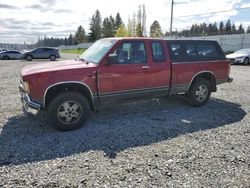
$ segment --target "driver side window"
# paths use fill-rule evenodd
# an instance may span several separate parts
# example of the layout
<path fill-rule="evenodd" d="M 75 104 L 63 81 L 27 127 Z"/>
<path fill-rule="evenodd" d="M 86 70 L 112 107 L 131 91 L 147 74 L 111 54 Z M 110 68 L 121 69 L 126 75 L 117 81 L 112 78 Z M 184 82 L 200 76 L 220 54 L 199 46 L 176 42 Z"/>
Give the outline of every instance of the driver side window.
<path fill-rule="evenodd" d="M 112 54 L 112 56 L 118 57 L 116 58 L 117 64 L 133 64 L 146 63 L 146 53 L 144 44 L 145 43 L 136 41 L 134 42 L 123 42 Z"/>

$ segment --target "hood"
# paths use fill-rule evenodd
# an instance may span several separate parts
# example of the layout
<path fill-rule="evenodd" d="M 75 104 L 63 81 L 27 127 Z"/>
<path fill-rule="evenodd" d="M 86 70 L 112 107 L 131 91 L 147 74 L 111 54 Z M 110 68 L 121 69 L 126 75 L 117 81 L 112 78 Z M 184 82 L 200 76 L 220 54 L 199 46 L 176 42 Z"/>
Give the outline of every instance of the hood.
<path fill-rule="evenodd" d="M 226 58 L 231 58 L 244 57 L 248 55 L 246 54 L 238 54 L 232 53 L 234 54 L 230 54 L 226 55 Z"/>
<path fill-rule="evenodd" d="M 26 66 L 22 68 L 21 72 L 22 76 L 32 75 L 33 74 L 50 72 L 55 71 L 65 70 L 70 69 L 89 68 L 96 67 L 97 65 L 92 63 L 88 63 L 78 60 L 66 60 L 68 61 L 64 61 L 48 62 L 35 64 Z"/>

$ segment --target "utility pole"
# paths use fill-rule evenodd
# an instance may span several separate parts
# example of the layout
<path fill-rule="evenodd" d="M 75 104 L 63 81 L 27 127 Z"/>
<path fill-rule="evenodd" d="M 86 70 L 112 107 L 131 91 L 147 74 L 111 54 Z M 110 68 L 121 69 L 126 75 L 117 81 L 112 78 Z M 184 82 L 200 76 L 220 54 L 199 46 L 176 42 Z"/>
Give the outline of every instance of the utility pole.
<path fill-rule="evenodd" d="M 171 0 L 171 13 L 170 26 L 170 36 L 172 36 L 172 32 L 173 18 L 173 12 L 174 0 Z"/>

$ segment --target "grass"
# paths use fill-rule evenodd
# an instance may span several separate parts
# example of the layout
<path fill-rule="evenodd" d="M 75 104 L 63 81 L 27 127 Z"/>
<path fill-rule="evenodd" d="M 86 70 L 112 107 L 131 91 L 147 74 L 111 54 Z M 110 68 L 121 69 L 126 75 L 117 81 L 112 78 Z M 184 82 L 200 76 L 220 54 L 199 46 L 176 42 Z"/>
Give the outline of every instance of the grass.
<path fill-rule="evenodd" d="M 75 54 L 79 55 L 83 53 L 86 49 L 83 49 L 80 48 L 76 49 L 64 49 L 60 50 L 60 53 L 64 53 Z"/>

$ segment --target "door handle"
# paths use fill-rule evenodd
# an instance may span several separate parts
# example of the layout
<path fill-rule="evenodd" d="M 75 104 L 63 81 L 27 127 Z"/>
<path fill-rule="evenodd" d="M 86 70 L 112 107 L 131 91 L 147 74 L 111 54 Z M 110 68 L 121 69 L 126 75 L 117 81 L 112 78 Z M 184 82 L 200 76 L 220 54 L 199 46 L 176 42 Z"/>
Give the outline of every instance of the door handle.
<path fill-rule="evenodd" d="M 142 69 L 150 69 L 150 67 L 148 66 L 142 66 Z"/>

